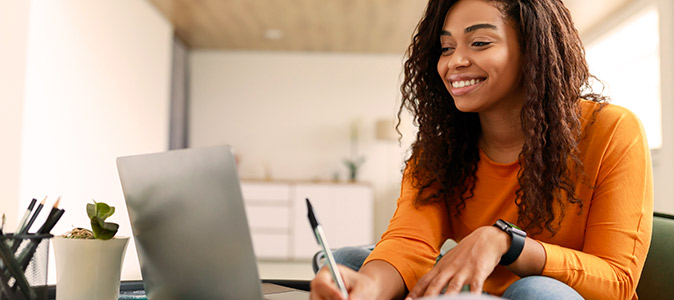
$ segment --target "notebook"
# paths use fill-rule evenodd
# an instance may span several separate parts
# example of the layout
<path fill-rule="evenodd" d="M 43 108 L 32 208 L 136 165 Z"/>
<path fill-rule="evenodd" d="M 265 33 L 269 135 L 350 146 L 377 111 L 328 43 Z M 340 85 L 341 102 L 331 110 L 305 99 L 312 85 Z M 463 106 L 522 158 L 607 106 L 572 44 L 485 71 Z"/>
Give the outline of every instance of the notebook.
<path fill-rule="evenodd" d="M 307 292 L 294 290 L 263 295 L 235 163 L 231 149 L 227 146 L 177 150 L 159 153 L 121 157 L 117 159 L 117 165 L 134 237 L 146 293 L 149 300 L 216 299 L 310 299 Z"/>

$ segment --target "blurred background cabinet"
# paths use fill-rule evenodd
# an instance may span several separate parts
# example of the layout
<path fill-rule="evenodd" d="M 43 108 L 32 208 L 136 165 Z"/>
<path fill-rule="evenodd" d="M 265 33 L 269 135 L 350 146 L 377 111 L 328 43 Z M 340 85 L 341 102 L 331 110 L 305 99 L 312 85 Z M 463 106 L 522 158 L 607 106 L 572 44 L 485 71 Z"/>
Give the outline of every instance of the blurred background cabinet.
<path fill-rule="evenodd" d="M 320 249 L 317 244 L 307 218 L 306 198 L 310 199 L 325 232 L 331 248 L 346 246 L 362 245 L 374 243 L 373 191 L 368 184 L 290 182 L 242 181 L 241 186 L 256 256 L 264 260 L 308 260 Z"/>

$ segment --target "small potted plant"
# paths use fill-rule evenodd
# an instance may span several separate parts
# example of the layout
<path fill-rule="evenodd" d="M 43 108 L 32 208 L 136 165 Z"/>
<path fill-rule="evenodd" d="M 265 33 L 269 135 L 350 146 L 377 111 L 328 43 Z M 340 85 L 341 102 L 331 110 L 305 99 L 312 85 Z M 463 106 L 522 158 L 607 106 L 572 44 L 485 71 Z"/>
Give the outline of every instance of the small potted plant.
<path fill-rule="evenodd" d="M 129 237 L 114 237 L 118 230 L 119 225 L 105 220 L 114 214 L 115 208 L 104 203 L 94 201 L 86 206 L 87 214 L 90 220 L 92 230 L 81 228 L 75 228 L 62 236 L 53 238 L 53 243 L 56 262 L 57 277 L 56 300 L 118 300 L 121 271 L 124 256 Z"/>
<path fill-rule="evenodd" d="M 350 134 L 350 158 L 346 159 L 343 161 L 348 170 L 348 180 L 351 182 L 356 182 L 360 166 L 365 162 L 365 156 L 358 156 L 358 151 L 360 120 L 356 120 L 351 123 Z"/>

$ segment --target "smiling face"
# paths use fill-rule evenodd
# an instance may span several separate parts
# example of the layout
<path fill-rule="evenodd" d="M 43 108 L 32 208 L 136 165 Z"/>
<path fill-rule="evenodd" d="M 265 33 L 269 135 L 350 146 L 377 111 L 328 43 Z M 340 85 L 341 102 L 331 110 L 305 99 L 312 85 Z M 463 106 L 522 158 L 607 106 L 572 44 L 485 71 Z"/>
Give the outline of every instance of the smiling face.
<path fill-rule="evenodd" d="M 509 23 L 493 2 L 482 0 L 460 0 L 448 11 L 440 37 L 442 52 L 437 65 L 438 72 L 448 90 L 454 99 L 456 107 L 462 112 L 484 112 L 504 110 L 512 111 L 521 109 L 524 97 L 521 81 L 521 54 L 516 30 Z"/>

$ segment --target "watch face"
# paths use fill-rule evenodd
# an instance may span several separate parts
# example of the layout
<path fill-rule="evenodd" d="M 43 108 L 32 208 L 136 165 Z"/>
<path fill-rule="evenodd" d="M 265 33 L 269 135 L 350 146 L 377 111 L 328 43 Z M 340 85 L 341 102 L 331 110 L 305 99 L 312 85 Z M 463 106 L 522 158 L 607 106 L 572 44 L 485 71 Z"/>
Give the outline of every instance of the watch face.
<path fill-rule="evenodd" d="M 498 219 L 495 224 L 498 227 L 502 230 L 505 231 L 510 227 L 507 222 L 501 219 Z"/>
<path fill-rule="evenodd" d="M 495 224 L 498 227 L 502 230 L 508 232 L 512 232 L 517 234 L 521 236 L 526 236 L 526 231 L 525 233 L 522 229 L 515 225 L 501 219 L 498 219 Z"/>
<path fill-rule="evenodd" d="M 511 230 L 512 230 L 513 233 L 526 237 L 526 232 L 522 230 L 517 227 L 513 226 Z"/>

